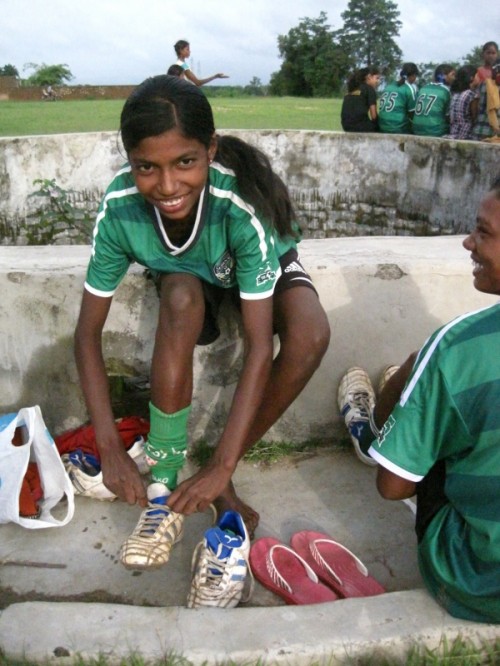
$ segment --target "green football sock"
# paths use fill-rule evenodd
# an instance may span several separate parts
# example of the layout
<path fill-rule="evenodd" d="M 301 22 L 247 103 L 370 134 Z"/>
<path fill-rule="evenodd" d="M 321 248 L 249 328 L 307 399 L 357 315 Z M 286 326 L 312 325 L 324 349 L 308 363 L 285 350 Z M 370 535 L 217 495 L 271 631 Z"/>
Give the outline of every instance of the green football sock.
<path fill-rule="evenodd" d="M 191 405 L 173 414 L 167 414 L 158 409 L 150 401 L 149 405 L 150 415 L 150 430 L 145 447 L 145 454 L 156 463 L 150 467 L 153 481 L 166 484 L 171 491 L 177 487 L 177 476 L 185 461 L 187 446 L 187 422 L 191 409 Z"/>

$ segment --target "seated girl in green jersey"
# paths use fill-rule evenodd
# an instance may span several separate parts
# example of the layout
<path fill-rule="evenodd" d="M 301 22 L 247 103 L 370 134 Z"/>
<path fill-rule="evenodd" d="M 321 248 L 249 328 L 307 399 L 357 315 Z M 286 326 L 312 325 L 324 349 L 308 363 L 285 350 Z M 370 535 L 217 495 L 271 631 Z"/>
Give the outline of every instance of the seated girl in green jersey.
<path fill-rule="evenodd" d="M 135 464 L 125 452 L 113 417 L 102 350 L 102 332 L 115 291 L 133 261 L 146 267 L 156 276 L 160 294 L 159 316 L 151 367 L 150 433 L 146 447 L 154 485 L 163 484 L 163 499 L 176 520 L 215 504 L 219 512 L 230 508 L 242 514 L 251 535 L 258 522 L 258 514 L 236 495 L 231 479 L 238 462 L 247 450 L 262 437 L 300 393 L 318 367 L 329 343 L 329 324 L 310 278 L 300 263 L 296 249 L 299 233 L 288 191 L 264 154 L 235 137 L 216 135 L 210 102 L 199 88 L 178 77 L 163 75 L 147 79 L 128 97 L 121 114 L 121 136 L 128 160 L 109 186 L 98 213 L 76 335 L 76 358 L 86 403 L 96 434 L 105 485 L 124 501 L 151 509 L 151 502 Z M 210 343 L 218 334 L 215 311 L 222 294 L 236 290 L 239 295 L 245 354 L 232 402 L 211 460 L 198 472 L 177 486 L 177 476 L 185 461 L 193 386 L 193 356 L 196 343 Z M 171 538 L 164 525 L 141 536 L 144 561 L 157 542 Z M 274 356 L 273 334 L 279 337 L 279 352 Z"/>
<path fill-rule="evenodd" d="M 416 102 L 413 123 L 413 133 L 417 135 L 441 137 L 449 132 L 449 112 L 451 95 L 450 91 L 450 87 L 455 78 L 455 70 L 451 65 L 441 64 L 436 69 L 434 75 L 434 81 L 423 86 L 419 91 Z"/>
<path fill-rule="evenodd" d="M 338 394 L 339 404 L 358 457 L 367 464 L 378 464 L 377 487 L 383 497 L 390 500 L 406 500 L 416 495 L 416 530 L 419 568 L 426 587 L 433 597 L 453 616 L 472 621 L 500 624 L 500 422 L 498 405 L 500 401 L 500 258 L 500 176 L 496 176 L 480 203 L 470 234 L 461 242 L 472 262 L 473 285 L 478 291 L 493 296 L 491 304 L 460 315 L 431 334 L 418 353 L 412 353 L 400 367 L 391 366 L 383 372 L 384 383 L 376 396 L 368 374 L 359 367 L 351 368 L 341 381 Z"/>
<path fill-rule="evenodd" d="M 412 133 L 412 120 L 416 102 L 416 88 L 415 83 L 419 73 L 418 67 L 413 63 L 404 63 L 400 72 L 400 77 L 398 81 L 393 81 L 386 86 L 379 100 L 379 127 L 380 131 L 385 133 L 408 134 Z"/>

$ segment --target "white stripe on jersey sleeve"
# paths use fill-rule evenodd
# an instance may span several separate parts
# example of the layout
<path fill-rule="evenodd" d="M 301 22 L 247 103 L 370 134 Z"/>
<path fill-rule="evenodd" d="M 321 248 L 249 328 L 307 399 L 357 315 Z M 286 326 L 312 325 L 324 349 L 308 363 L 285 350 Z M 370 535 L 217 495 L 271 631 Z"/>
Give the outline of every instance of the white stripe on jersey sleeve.
<path fill-rule="evenodd" d="M 93 287 L 86 282 L 84 284 L 85 291 L 86 290 L 90 293 L 96 296 L 105 298 L 109 298 L 113 296 L 116 290 L 109 291 L 105 291 L 99 290 Z"/>
<path fill-rule="evenodd" d="M 414 474 L 396 465 L 380 454 L 377 449 L 371 446 L 368 453 L 376 462 L 397 476 L 416 483 L 420 481 L 424 478 L 423 476 Z"/>
<path fill-rule="evenodd" d="M 257 233 L 259 240 L 259 246 L 263 261 L 267 259 L 268 248 L 265 239 L 265 232 L 261 223 L 255 215 L 255 209 L 233 192 L 220 189 L 210 184 L 210 192 L 213 196 L 230 200 L 238 207 L 249 214 L 251 223 Z"/>
<path fill-rule="evenodd" d="M 274 292 L 274 285 L 273 288 L 264 292 L 256 293 L 249 293 L 240 291 L 240 297 L 245 300 L 261 300 L 272 296 Z"/>
<path fill-rule="evenodd" d="M 410 381 L 401 396 L 399 404 L 404 407 L 410 396 L 418 380 L 422 374 L 426 366 L 436 349 L 442 339 L 451 328 L 463 320 L 475 315 L 484 310 L 486 310 L 494 306 L 488 306 L 472 312 L 468 312 L 456 318 L 443 327 L 430 346 L 421 360 L 420 355 L 417 359 L 417 367 Z"/>

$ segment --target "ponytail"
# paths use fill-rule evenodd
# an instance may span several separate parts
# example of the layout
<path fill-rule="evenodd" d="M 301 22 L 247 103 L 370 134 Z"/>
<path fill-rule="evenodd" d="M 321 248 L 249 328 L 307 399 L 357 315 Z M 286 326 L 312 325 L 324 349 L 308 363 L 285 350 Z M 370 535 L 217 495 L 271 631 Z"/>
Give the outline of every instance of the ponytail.
<path fill-rule="evenodd" d="M 218 136 L 217 151 L 215 158 L 219 163 L 235 172 L 241 196 L 245 201 L 253 206 L 256 211 L 272 224 L 281 236 L 297 236 L 297 232 L 293 227 L 295 215 L 292 203 L 287 189 L 281 178 L 274 172 L 267 156 L 257 148 L 233 136 Z"/>

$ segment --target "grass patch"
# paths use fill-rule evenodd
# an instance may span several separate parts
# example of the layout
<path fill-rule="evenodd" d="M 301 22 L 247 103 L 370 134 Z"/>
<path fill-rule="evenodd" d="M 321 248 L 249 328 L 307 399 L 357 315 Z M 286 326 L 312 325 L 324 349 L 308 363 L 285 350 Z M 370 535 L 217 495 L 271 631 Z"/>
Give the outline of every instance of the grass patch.
<path fill-rule="evenodd" d="M 471 640 L 459 636 L 450 642 L 444 636 L 438 648 L 431 650 L 423 646 L 413 646 L 403 658 L 377 655 L 376 651 L 370 656 L 353 658 L 347 657 L 341 662 L 325 657 L 319 661 L 311 660 L 309 666 L 327 666 L 341 663 L 347 666 L 497 666 L 500 662 L 500 639 L 488 641 L 483 641 L 478 645 Z M 80 657 L 76 657 L 72 660 L 65 659 L 64 664 L 74 666 L 108 666 L 112 663 L 121 666 L 190 666 L 191 662 L 181 656 L 170 654 L 161 659 L 153 661 L 147 661 L 139 656 L 132 654 L 122 661 L 110 660 L 103 656 L 93 659 L 84 659 Z M 34 662 L 30 660 L 12 660 L 5 657 L 0 650 L 0 666 L 50 666 L 54 660 L 46 660 L 42 662 Z M 241 662 L 228 661 L 219 661 L 219 666 L 265 666 L 265 660 Z M 289 660 L 290 666 L 293 666 L 293 660 Z"/>
<path fill-rule="evenodd" d="M 274 463 L 283 458 L 292 455 L 309 455 L 319 449 L 332 447 L 332 443 L 321 440 L 307 440 L 309 441 L 299 443 L 289 442 L 269 442 L 259 441 L 244 455 L 243 460 L 247 462 L 268 465 Z M 210 459 L 214 451 L 214 447 L 209 445 L 203 440 L 199 440 L 193 444 L 189 454 L 190 460 L 200 467 L 204 466 Z"/>
<path fill-rule="evenodd" d="M 340 120 L 341 99 L 310 99 L 287 97 L 241 97 L 239 98 L 214 98 L 210 100 L 214 113 L 215 122 L 217 129 L 249 129 L 312 130 L 341 131 Z M 52 103 L 37 101 L 0 101 L 0 109 L 2 116 L 0 136 L 18 136 L 118 130 L 120 114 L 125 100 L 63 100 Z"/>
<path fill-rule="evenodd" d="M 0 111 L 2 115 L 2 120 L 0 132 L 0 136 L 15 136 L 104 131 L 117 131 L 119 124 L 119 119 L 123 103 L 119 100 L 99 100 L 93 101 L 77 100 L 49 103 L 40 101 L 26 102 L 16 102 L 8 101 L 0 102 Z"/>
<path fill-rule="evenodd" d="M 379 656 L 375 654 L 345 662 L 346 666 L 460 666 L 497 666 L 500 662 L 500 638 L 489 641 L 483 640 L 479 644 L 470 639 L 459 636 L 450 641 L 444 635 L 439 646 L 435 649 L 414 645 L 402 659 L 388 656 Z"/>

